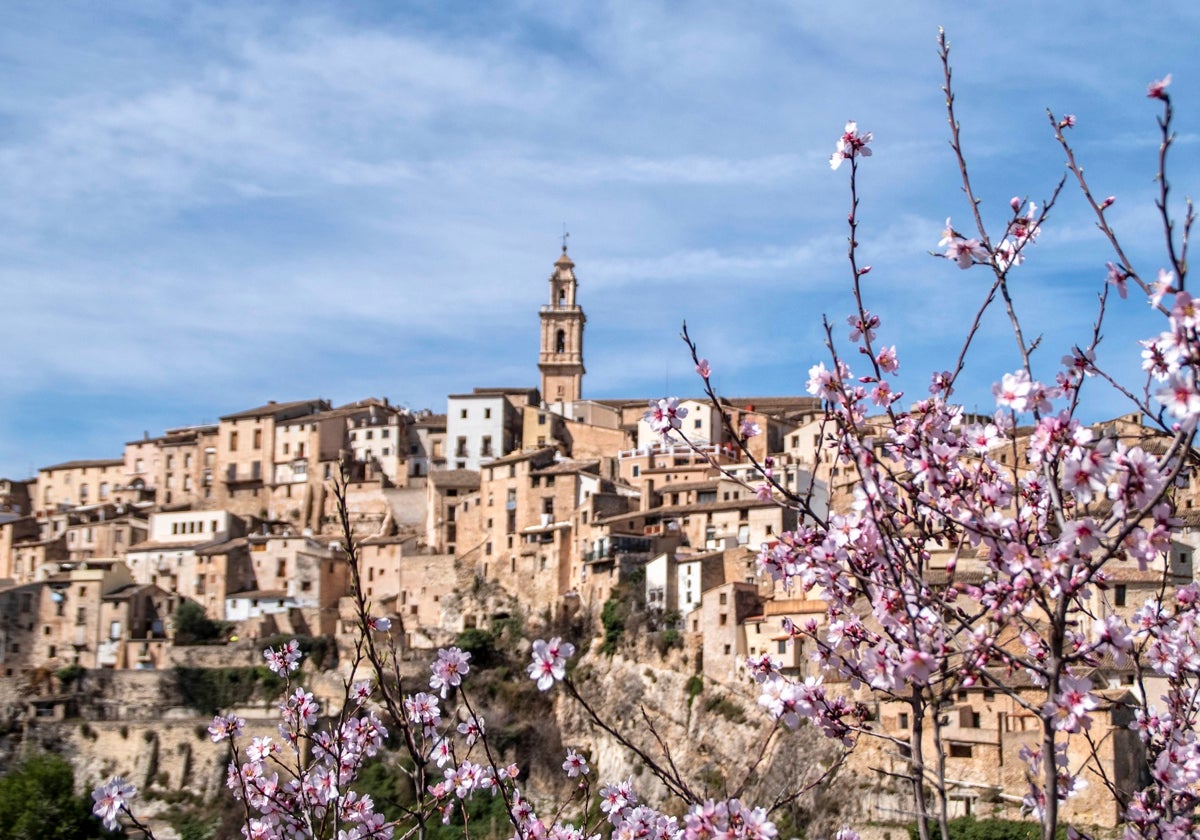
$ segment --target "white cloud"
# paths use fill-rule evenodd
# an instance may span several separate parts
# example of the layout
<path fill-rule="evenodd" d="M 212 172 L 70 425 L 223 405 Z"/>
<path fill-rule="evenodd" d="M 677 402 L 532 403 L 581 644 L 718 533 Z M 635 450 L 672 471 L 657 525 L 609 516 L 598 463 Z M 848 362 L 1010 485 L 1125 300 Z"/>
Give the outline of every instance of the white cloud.
<path fill-rule="evenodd" d="M 0 245 L 6 363 L 0 370 L 0 438 L 16 435 L 22 411 L 53 404 L 56 394 L 124 393 L 129 405 L 104 419 L 138 432 L 166 399 L 191 406 L 199 389 L 219 414 L 247 403 L 361 388 L 437 409 L 446 393 L 480 384 L 535 383 L 536 318 L 562 222 L 569 225 L 588 320 L 588 384 L 593 393 L 631 395 L 689 378 L 691 366 L 675 336 L 684 317 L 694 324 L 728 392 L 796 391 L 804 378 L 791 370 L 821 354 L 821 313 L 840 325 L 850 305 L 845 255 L 846 174 L 825 164 L 841 125 L 850 116 L 876 135 L 876 153 L 861 169 L 860 234 L 869 302 L 897 337 L 906 373 L 938 365 L 978 301 L 979 278 L 929 258 L 946 214 L 967 217 L 953 160 L 948 156 L 933 39 L 938 17 L 951 20 L 964 137 L 989 225 L 999 229 L 1012 193 L 1039 199 L 1061 173 L 1061 154 L 1048 137 L 1042 102 L 1079 113 L 1076 139 L 1100 190 L 1119 194 L 1113 217 L 1149 266 L 1158 246 L 1151 212 L 1154 107 L 1142 95 L 1147 79 L 1175 71 L 1182 152 L 1197 134 L 1189 110 L 1197 58 L 1150 13 L 1107 9 L 1078 21 L 1071 10 L 1045 7 L 1006 17 L 946 4 L 849 16 L 831 7 L 699 3 L 686 15 L 668 3 L 508 4 L 462 13 L 446 7 L 324 7 L 145 3 L 120 12 L 0 10 L 0 54 L 10 81 L 0 99 Z M 1071 311 L 1075 320 L 1030 315 L 1030 326 L 1061 346 L 1065 328 L 1084 329 L 1101 252 L 1071 186 L 1016 284 L 1033 312 Z M 1004 358 L 1004 324 L 987 322 L 980 358 Z M 1173 180 L 1184 193 L 1199 165 L 1179 153 Z M 0 451 L 0 474 L 16 470 L 10 449 Z M 1178 3 L 1171 12 L 1182 25 L 1197 13 Z"/>

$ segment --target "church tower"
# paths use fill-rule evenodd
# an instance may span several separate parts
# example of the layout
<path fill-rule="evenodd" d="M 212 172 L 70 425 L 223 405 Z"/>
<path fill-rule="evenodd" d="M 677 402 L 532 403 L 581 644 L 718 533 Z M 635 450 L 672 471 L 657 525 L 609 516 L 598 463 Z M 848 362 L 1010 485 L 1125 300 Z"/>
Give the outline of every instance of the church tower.
<path fill-rule="evenodd" d="M 576 302 L 577 283 L 573 270 L 574 264 L 569 257 L 565 243 L 560 258 L 554 263 L 554 271 L 550 277 L 550 303 L 540 309 L 541 335 L 539 362 L 542 401 L 548 405 L 568 403 L 580 400 L 582 380 L 585 370 L 583 362 L 583 334 L 586 318 L 581 308 Z"/>

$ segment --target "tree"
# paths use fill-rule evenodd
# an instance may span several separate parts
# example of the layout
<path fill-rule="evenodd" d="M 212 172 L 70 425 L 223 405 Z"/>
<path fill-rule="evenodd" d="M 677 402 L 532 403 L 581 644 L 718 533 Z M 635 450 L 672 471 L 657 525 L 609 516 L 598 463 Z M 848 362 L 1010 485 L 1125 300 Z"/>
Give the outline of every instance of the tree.
<path fill-rule="evenodd" d="M 0 777 L 0 840 L 80 840 L 112 835 L 102 832 L 99 821 L 92 815 L 90 805 L 85 799 L 74 794 L 74 774 L 70 765 L 59 756 L 46 754 L 30 757 Z"/>
<path fill-rule="evenodd" d="M 203 607 L 193 601 L 183 600 L 176 609 L 173 618 L 176 644 L 185 645 L 217 640 L 222 636 L 223 628 L 221 624 L 208 617 Z"/>

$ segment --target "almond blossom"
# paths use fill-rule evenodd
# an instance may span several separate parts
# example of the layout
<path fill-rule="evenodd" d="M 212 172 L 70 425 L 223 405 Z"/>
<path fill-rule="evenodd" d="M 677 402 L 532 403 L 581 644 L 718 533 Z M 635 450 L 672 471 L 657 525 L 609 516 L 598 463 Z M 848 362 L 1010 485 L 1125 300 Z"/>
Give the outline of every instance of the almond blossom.
<path fill-rule="evenodd" d="M 102 820 L 105 828 L 110 831 L 116 831 L 120 826 L 117 816 L 123 811 L 127 811 L 129 802 L 136 794 L 136 787 L 119 776 L 113 778 L 93 791 L 92 795 L 94 802 L 93 813 Z"/>
<path fill-rule="evenodd" d="M 859 133 L 856 121 L 850 120 L 845 125 L 844 132 L 837 142 L 835 151 L 830 158 L 830 168 L 837 171 L 843 161 L 858 156 L 871 156 L 872 152 L 868 145 L 873 139 L 872 133 Z"/>

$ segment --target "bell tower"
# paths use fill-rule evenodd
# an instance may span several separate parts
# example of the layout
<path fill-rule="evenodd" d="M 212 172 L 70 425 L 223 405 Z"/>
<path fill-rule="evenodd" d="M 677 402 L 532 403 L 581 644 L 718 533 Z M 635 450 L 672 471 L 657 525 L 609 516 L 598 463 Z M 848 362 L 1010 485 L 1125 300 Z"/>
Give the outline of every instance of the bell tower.
<path fill-rule="evenodd" d="M 586 318 L 581 308 L 576 302 L 577 282 L 573 270 L 574 264 L 568 255 L 565 241 L 561 255 L 554 265 L 554 270 L 550 277 L 550 303 L 540 308 L 541 342 L 538 366 L 541 374 L 541 396 L 544 403 L 549 405 L 575 402 L 581 398 L 582 378 L 585 372 L 583 360 L 583 334 Z"/>

